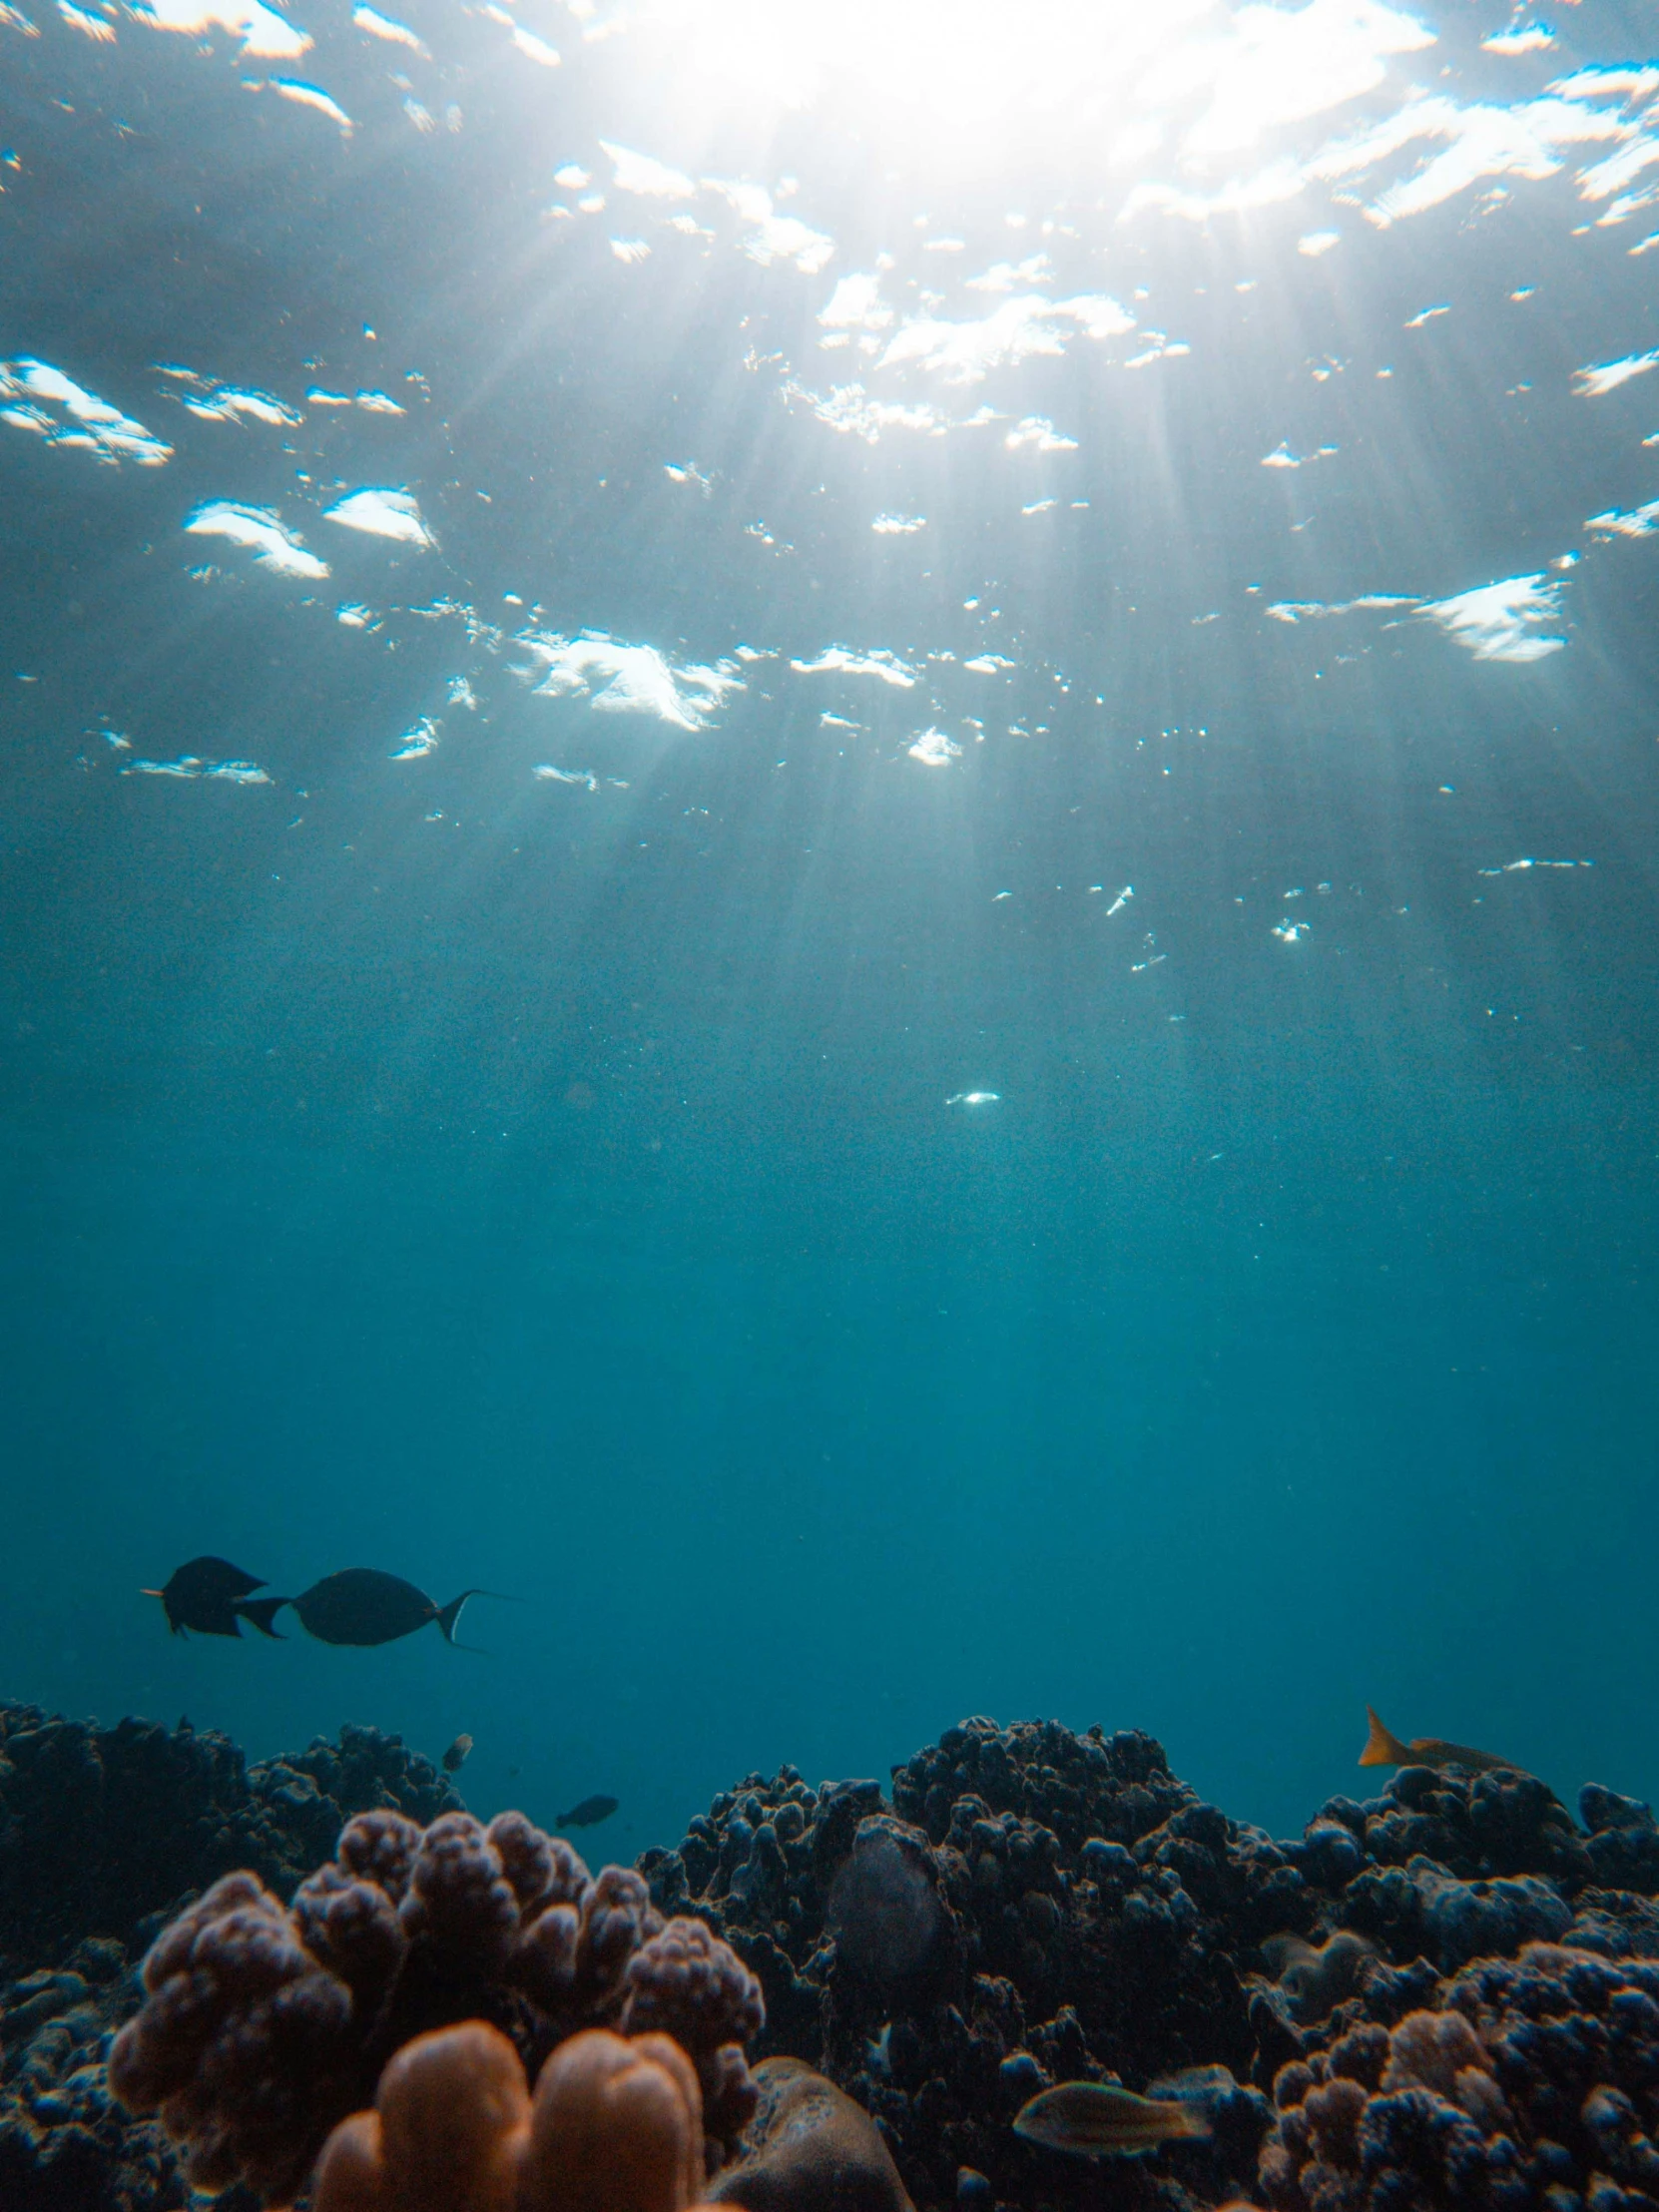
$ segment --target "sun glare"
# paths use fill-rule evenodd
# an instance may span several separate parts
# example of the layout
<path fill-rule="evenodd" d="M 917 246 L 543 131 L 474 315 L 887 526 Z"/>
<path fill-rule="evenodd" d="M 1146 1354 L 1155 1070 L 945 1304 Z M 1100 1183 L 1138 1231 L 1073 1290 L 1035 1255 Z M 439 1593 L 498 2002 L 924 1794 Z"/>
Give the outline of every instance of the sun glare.
<path fill-rule="evenodd" d="M 755 123 L 807 111 L 856 135 L 878 159 L 945 158 L 961 164 L 992 165 L 1041 145 L 1087 150 L 1092 164 L 1122 165 L 1159 151 L 1196 167 L 1227 160 L 1281 125 L 1329 112 L 1381 85 L 1391 58 L 1434 45 L 1433 36 L 1418 19 L 1382 0 L 1306 0 L 1299 6 L 1189 0 L 654 0 L 639 21 L 668 42 L 683 103 L 710 117 L 742 111 Z"/>
<path fill-rule="evenodd" d="M 1128 112 L 1138 80 L 1191 28 L 1220 13 L 1212 0 L 1170 0 L 1156 8 L 1119 0 L 657 0 L 649 16 L 672 36 L 704 99 L 745 102 L 757 113 L 810 110 L 857 128 L 877 143 L 891 134 L 893 149 L 952 146 L 971 151 L 976 140 L 1001 140 L 1085 113 Z"/>

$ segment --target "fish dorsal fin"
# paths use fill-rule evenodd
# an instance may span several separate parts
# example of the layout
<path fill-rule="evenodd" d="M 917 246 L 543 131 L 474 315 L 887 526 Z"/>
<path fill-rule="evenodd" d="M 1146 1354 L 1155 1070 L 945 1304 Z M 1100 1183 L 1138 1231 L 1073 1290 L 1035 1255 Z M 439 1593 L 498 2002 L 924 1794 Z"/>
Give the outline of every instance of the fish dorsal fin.
<path fill-rule="evenodd" d="M 1387 1765 L 1407 1765 L 1411 1763 L 1410 1749 L 1393 1735 L 1381 1720 L 1374 1709 L 1367 1705 L 1370 1730 L 1367 1743 L 1358 1761 L 1362 1767 Z"/>

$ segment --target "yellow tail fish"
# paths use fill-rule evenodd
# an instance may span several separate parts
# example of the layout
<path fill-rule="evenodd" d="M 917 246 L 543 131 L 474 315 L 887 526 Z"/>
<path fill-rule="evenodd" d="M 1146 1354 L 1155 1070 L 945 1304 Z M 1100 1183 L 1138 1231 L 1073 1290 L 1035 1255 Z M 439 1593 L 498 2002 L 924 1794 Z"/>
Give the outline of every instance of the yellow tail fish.
<path fill-rule="evenodd" d="M 1528 1771 L 1511 1760 L 1440 1739 L 1416 1739 L 1404 1743 L 1389 1731 L 1371 1707 L 1366 1707 L 1371 1731 L 1358 1763 L 1363 1767 L 1389 1765 L 1418 1766 L 1439 1769 L 1455 1766 L 1477 1773 L 1502 1769 L 1524 1774 Z"/>

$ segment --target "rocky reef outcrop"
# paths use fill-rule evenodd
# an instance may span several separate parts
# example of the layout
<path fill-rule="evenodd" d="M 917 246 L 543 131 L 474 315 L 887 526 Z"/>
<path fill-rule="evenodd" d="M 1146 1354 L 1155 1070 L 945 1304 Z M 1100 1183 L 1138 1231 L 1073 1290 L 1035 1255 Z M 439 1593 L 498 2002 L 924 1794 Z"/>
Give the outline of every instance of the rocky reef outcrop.
<path fill-rule="evenodd" d="M 732 1992 L 695 1930 L 728 1943 L 765 1992 L 766 2022 L 748 2051 L 818 2067 L 876 2123 L 917 2212 L 1066 2212 L 1251 2203 L 1281 2212 L 1385 2212 L 1468 2204 L 1576 2212 L 1659 2209 L 1659 1829 L 1645 1805 L 1594 1785 L 1580 1793 L 1578 1820 L 1529 1776 L 1402 1769 L 1378 1797 L 1333 1797 L 1296 1838 L 1276 1840 L 1200 1801 L 1148 1735 L 971 1719 L 877 1781 L 810 1784 L 792 1767 L 721 1792 L 676 1847 L 640 1860 L 639 1909 L 680 1927 L 657 2012 L 643 1987 L 634 2026 L 699 2037 L 674 2006 L 694 1984 L 716 2010 Z M 177 1908 L 181 1851 L 144 1857 L 152 1762 L 184 1758 L 192 1891 L 246 1866 L 314 1962 L 329 1952 L 329 1913 L 373 1947 L 340 1900 L 352 1867 L 315 1879 L 352 1811 L 430 1828 L 456 1801 L 434 1769 L 369 1730 L 246 1773 L 225 1741 L 127 1724 L 0 1768 L 0 1855 L 11 1850 L 0 1928 L 12 1980 L 0 1994 L 0 2203 L 33 2212 L 169 2212 L 190 2202 L 183 2172 L 159 2131 L 111 2106 L 104 2064 L 113 2035 L 139 2002 L 138 1968 L 171 1864 Z M 1093 2163 L 1020 2141 L 1009 2122 L 1031 2095 L 1062 2080 L 1109 2081 L 1202 2105 L 1211 2134 L 1143 2158 Z M 21 1822 L 48 1836 L 47 1805 L 88 1805 L 90 1737 L 127 1858 L 108 1850 L 79 1888 L 16 1846 Z M 473 2008 L 523 2048 L 533 2080 L 539 2050 L 507 1985 Z M 485 1831 L 456 1823 L 463 1859 Z M 740 2165 L 717 2192 L 741 2204 Z M 468 1940 L 493 1941 L 487 1911 Z"/>
<path fill-rule="evenodd" d="M 761 2051 L 788 2051 L 818 2065 L 876 2116 L 918 2207 L 975 2201 L 1076 2206 L 1099 2199 L 1100 2176 L 1090 2164 L 1024 2145 L 1009 2128 L 1021 2104 L 1056 2080 L 1117 2078 L 1139 2089 L 1181 2075 L 1181 2091 L 1205 2103 L 1212 2140 L 1167 2153 L 1160 2170 L 1209 2203 L 1252 2184 L 1271 2106 L 1249 2077 L 1255 2049 L 1247 1974 L 1261 1938 L 1316 1927 L 1321 1899 L 1306 1877 L 1264 1834 L 1230 1822 L 1170 1772 L 1161 1746 L 1139 1731 L 1077 1735 L 1052 1722 L 1001 1729 L 975 1718 L 893 1771 L 889 1794 L 872 1780 L 812 1787 L 792 1768 L 721 1794 L 674 1852 L 646 1853 L 640 1863 L 661 1906 L 707 1917 L 761 1978 L 769 2013 Z M 1136 2161 L 1110 2169 L 1117 2202 L 1154 2201 L 1168 2184 Z"/>
<path fill-rule="evenodd" d="M 110 2098 L 106 2066 L 113 2036 L 142 2000 L 139 1966 L 154 1936 L 178 1908 L 232 1869 L 249 1868 L 282 1898 L 329 1856 L 342 1825 L 353 1813 L 388 1809 L 425 1823 L 461 1806 L 445 1775 L 396 1737 L 353 1725 L 297 1754 L 249 1766 L 239 1747 L 221 1733 L 128 1720 L 108 1730 L 15 1704 L 0 1707 L 0 2204 L 9 2212 L 174 2212 L 192 2201 L 178 2156 L 157 2127 L 126 2115 Z M 219 2199 L 224 2212 L 252 2206 L 253 2198 L 235 2190 Z"/>
<path fill-rule="evenodd" d="M 1323 2168 L 1299 2197 L 1284 2175 L 1305 2073 L 1317 2094 L 1324 2052 L 1360 2023 L 1385 2034 L 1410 2012 L 1463 2014 L 1473 1975 L 1511 1970 L 1520 1956 L 1635 1961 L 1659 1954 L 1659 1830 L 1646 1806 L 1593 1786 L 1581 1796 L 1582 1828 L 1540 1781 L 1506 1770 L 1477 1776 L 1404 1768 L 1376 1799 L 1333 1798 L 1295 1839 L 1277 1841 L 1196 1798 L 1149 1736 L 973 1719 L 894 1770 L 887 1793 L 872 1781 L 810 1787 L 793 1768 L 720 1794 L 678 1847 L 640 1860 L 660 1904 L 707 1918 L 757 1972 L 768 1998 L 765 2050 L 791 2051 L 819 2065 L 877 2117 L 917 2206 L 1072 2206 L 1166 2202 L 1272 2201 L 1293 2211 L 1488 2201 L 1392 2184 L 1374 2196 L 1331 2197 Z M 1053 2081 L 1101 2079 L 1200 2101 L 1212 2126 L 1209 2145 L 1175 2145 L 1158 2160 L 1099 2168 L 1020 2142 L 1008 2125 L 1023 2101 Z M 1593 2165 L 1580 2127 L 1572 2173 L 1635 2173 L 1640 2145 L 1617 2168 Z M 1608 2061 L 1589 2086 L 1631 2100 L 1631 2081 Z M 1549 2212 L 1574 2212 L 1592 2199 L 1561 2197 Z M 1640 2128 L 1659 2116 L 1633 2102 Z"/>
<path fill-rule="evenodd" d="M 423 1824 L 462 1804 L 448 1780 L 432 1762 L 372 1728 L 345 1726 L 336 1741 L 318 1738 L 303 1752 L 250 1766 L 225 1734 L 128 1719 L 111 1728 L 49 1715 L 32 1706 L 0 1705 L 0 1976 L 55 1962 L 91 1934 L 140 1949 L 177 1900 L 234 1870 L 248 1869 L 282 1897 L 329 1855 L 343 1821 L 361 1810 L 393 1809 Z"/>

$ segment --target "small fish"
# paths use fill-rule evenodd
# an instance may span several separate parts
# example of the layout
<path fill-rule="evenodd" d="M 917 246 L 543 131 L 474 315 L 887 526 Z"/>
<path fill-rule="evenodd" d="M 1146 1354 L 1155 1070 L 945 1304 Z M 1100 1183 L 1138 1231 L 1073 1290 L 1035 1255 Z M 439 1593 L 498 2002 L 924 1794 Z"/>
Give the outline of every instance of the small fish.
<path fill-rule="evenodd" d="M 563 1829 L 569 1827 L 584 1828 L 602 1823 L 618 1811 L 619 1801 L 611 1796 L 595 1795 L 585 1799 L 572 1810 L 556 1816 L 556 1828 Z"/>
<path fill-rule="evenodd" d="M 1358 1763 L 1363 1767 L 1388 1765 L 1436 1768 L 1459 1767 L 1475 1773 L 1503 1770 L 1524 1774 L 1528 1771 L 1511 1760 L 1439 1739 L 1416 1739 L 1403 1743 L 1382 1724 L 1373 1708 L 1367 1707 L 1371 1733 Z"/>
<path fill-rule="evenodd" d="M 1125 2155 L 1153 2149 L 1170 2140 L 1207 2138 L 1212 2131 L 1201 2110 L 1186 2101 L 1149 2099 L 1118 2086 L 1074 2081 L 1044 2090 L 1022 2107 L 1012 2123 L 1017 2135 L 1048 2148 L 1086 2156 Z"/>
<path fill-rule="evenodd" d="M 265 1582 L 217 1555 L 203 1555 L 177 1568 L 162 1588 L 144 1590 L 141 1594 L 162 1600 L 172 1634 L 179 1635 L 187 1631 L 240 1638 L 239 1617 L 247 1617 L 267 1635 L 276 1636 L 268 1619 L 244 1613 L 241 1602 L 252 1592 L 265 1586 Z"/>
<path fill-rule="evenodd" d="M 441 1608 L 413 1584 L 385 1571 L 369 1568 L 352 1568 L 326 1576 L 295 1597 L 276 1597 L 245 1602 L 239 1610 L 267 1631 L 276 1610 L 290 1605 L 311 1637 L 335 1645 L 378 1646 L 415 1632 L 435 1620 L 446 1642 L 454 1643 L 453 1630 L 464 1603 L 475 1594 L 498 1594 L 470 1588 Z"/>
<path fill-rule="evenodd" d="M 462 1767 L 473 1747 L 473 1739 L 469 1734 L 461 1733 L 451 1744 L 442 1755 L 441 1765 L 446 1772 L 455 1773 Z"/>

